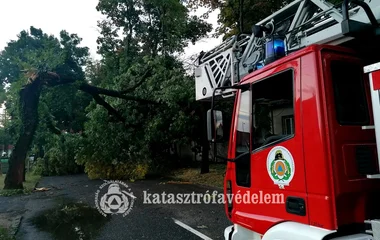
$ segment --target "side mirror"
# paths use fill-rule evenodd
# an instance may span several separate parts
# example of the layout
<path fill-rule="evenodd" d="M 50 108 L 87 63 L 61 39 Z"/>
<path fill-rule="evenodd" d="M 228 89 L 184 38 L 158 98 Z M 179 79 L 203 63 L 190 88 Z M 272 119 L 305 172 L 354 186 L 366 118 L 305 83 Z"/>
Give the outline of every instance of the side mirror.
<path fill-rule="evenodd" d="M 213 112 L 210 110 L 208 110 L 207 115 L 207 126 L 208 140 L 216 142 L 222 140 L 224 136 L 223 121 L 223 114 L 222 112 L 218 110 L 214 110 Z"/>

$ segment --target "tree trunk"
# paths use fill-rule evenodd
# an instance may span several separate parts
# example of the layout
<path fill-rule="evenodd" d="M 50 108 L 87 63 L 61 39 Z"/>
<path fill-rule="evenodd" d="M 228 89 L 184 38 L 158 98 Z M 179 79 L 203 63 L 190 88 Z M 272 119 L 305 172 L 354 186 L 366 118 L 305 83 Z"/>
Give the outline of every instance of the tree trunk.
<path fill-rule="evenodd" d="M 201 113 L 201 117 L 202 131 L 201 135 L 202 149 L 201 171 L 201 174 L 209 173 L 210 172 L 209 167 L 209 143 L 207 135 L 207 107 L 205 107 L 209 104 L 205 103 L 200 103 L 202 104 Z"/>
<path fill-rule="evenodd" d="M 27 181 L 26 180 L 26 163 L 24 160 L 23 167 L 23 182 Z"/>
<path fill-rule="evenodd" d="M 49 160 L 47 156 L 45 156 L 45 153 L 43 148 L 41 146 L 42 151 L 41 152 L 41 158 L 43 159 L 44 163 L 44 169 L 42 173 L 43 176 L 49 176 Z"/>
<path fill-rule="evenodd" d="M 4 183 L 5 184 L 4 189 L 23 189 L 23 179 L 25 159 L 29 148 L 32 142 L 34 134 L 36 130 L 38 123 L 38 106 L 42 85 L 40 78 L 36 75 L 21 89 L 20 94 L 20 101 L 21 129 L 20 135 L 17 140 L 9 160 L 9 167 Z"/>

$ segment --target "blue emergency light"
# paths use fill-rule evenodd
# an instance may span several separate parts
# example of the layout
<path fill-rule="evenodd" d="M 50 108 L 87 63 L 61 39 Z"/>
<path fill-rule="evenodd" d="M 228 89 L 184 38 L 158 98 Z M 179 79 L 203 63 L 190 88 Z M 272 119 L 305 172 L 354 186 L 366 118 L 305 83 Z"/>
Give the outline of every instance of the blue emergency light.
<path fill-rule="evenodd" d="M 264 67 L 264 63 L 261 61 L 257 63 L 256 64 L 256 69 L 258 70 Z"/>
<path fill-rule="evenodd" d="M 266 42 L 265 62 L 267 64 L 268 64 L 286 55 L 285 44 L 284 40 L 278 37 L 273 37 Z"/>

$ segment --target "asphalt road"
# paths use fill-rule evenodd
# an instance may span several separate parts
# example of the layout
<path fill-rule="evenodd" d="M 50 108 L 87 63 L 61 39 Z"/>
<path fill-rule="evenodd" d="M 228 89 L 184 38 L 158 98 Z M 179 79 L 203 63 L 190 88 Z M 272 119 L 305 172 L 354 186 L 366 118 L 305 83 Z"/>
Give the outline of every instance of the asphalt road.
<path fill-rule="evenodd" d="M 147 198 L 148 194 L 161 193 L 165 192 L 167 202 L 169 199 L 169 194 L 191 194 L 198 193 L 205 194 L 208 190 L 211 194 L 214 190 L 221 193 L 221 189 L 214 189 L 196 185 L 171 183 L 163 180 L 148 180 L 131 183 L 126 182 L 130 190 L 124 189 L 136 197 L 133 202 L 133 206 L 125 217 L 120 214 L 103 216 L 96 210 L 90 215 L 83 214 L 81 222 L 85 221 L 87 225 L 78 225 L 75 229 L 82 233 L 82 238 L 64 235 L 73 229 L 65 229 L 64 226 L 75 220 L 61 219 L 57 213 L 51 214 L 52 219 L 47 218 L 47 223 L 54 225 L 48 230 L 42 230 L 38 228 L 35 221 L 36 217 L 47 216 L 46 211 L 57 209 L 58 204 L 75 203 L 85 203 L 95 208 L 95 193 L 104 182 L 100 180 L 89 180 L 83 175 L 76 176 L 54 177 L 46 177 L 41 180 L 38 187 L 48 187 L 50 191 L 35 193 L 29 196 L 5 198 L 0 198 L 0 214 L 22 214 L 23 217 L 16 238 L 22 240 L 54 240 L 67 239 L 72 240 L 81 239 L 85 240 L 89 239 L 110 240 L 131 239 L 135 240 L 144 239 L 168 239 L 172 240 L 181 239 L 223 239 L 223 230 L 231 224 L 226 217 L 223 205 L 217 203 L 218 197 L 210 198 L 213 203 L 207 204 L 203 202 L 192 204 L 171 204 L 165 203 L 153 204 L 154 195 Z M 152 201 L 152 204 L 144 203 L 143 199 Z M 182 200 L 187 200 L 184 195 Z M 160 201 L 164 200 L 161 195 Z M 62 213 L 63 209 L 57 212 Z M 92 226 L 96 231 L 91 230 Z"/>

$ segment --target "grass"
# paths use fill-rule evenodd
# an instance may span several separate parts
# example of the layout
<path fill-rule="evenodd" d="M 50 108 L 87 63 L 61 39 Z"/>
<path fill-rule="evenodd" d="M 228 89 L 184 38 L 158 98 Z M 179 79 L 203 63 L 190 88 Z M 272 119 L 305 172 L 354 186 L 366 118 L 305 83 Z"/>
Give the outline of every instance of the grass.
<path fill-rule="evenodd" d="M 1 175 L 0 178 L 0 196 L 11 196 L 21 194 L 28 194 L 33 191 L 37 182 L 40 180 L 40 176 L 32 174 L 33 173 L 27 173 L 26 176 L 26 181 L 23 183 L 24 189 L 4 190 L 4 184 L 5 174 Z"/>
<path fill-rule="evenodd" d="M 189 168 L 179 169 L 174 171 L 171 176 L 174 180 L 182 182 L 182 183 L 197 184 L 220 188 L 222 188 L 223 187 L 225 171 L 226 169 L 226 165 L 224 164 L 210 164 L 210 172 L 206 174 L 200 174 L 200 168 Z"/>
<path fill-rule="evenodd" d="M 0 239 L 3 240 L 12 240 L 16 239 L 14 237 L 10 235 L 9 230 L 7 230 L 7 229 L 0 226 Z"/>

